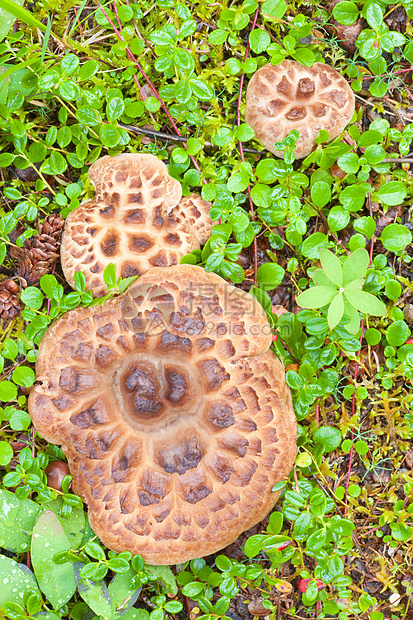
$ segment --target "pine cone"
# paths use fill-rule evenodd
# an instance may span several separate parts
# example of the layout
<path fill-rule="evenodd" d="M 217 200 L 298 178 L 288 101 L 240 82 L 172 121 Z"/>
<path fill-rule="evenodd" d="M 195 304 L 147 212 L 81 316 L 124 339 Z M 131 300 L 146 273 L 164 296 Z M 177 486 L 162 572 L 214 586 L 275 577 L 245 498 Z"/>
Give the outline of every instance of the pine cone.
<path fill-rule="evenodd" d="M 0 317 L 5 323 L 17 317 L 21 310 L 21 307 L 17 295 L 20 289 L 17 283 L 10 279 L 8 279 L 0 283 Z"/>
<path fill-rule="evenodd" d="M 42 275 L 50 272 L 51 268 L 57 261 L 59 257 L 63 223 L 62 217 L 58 214 L 51 214 L 45 218 L 44 222 L 38 226 L 39 234 L 25 240 L 22 248 L 11 246 L 10 253 L 12 257 L 18 261 L 17 270 L 17 274 L 27 282 L 27 285 L 34 285 L 38 283 Z M 20 232 L 22 231 L 17 231 L 16 238 Z"/>

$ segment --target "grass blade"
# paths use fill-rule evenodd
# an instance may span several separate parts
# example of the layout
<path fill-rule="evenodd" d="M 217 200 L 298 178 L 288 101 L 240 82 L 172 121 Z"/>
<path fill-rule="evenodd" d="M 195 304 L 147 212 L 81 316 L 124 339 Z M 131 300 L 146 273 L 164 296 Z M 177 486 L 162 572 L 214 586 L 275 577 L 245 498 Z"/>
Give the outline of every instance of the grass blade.
<path fill-rule="evenodd" d="M 51 31 L 51 20 L 49 15 L 48 19 L 44 38 L 42 47 L 41 60 L 41 64 L 43 64 L 46 53 Z"/>
<path fill-rule="evenodd" d="M 12 15 L 16 18 L 28 25 L 36 27 L 44 31 L 46 30 L 46 26 L 43 24 L 28 11 L 11 0 L 0 0 L 0 7 Z"/>
<path fill-rule="evenodd" d="M 68 34 L 69 38 L 72 34 L 75 28 L 85 6 L 87 2 L 87 0 L 83 0 L 77 12 L 77 15 L 75 20 L 71 27 L 69 32 Z"/>

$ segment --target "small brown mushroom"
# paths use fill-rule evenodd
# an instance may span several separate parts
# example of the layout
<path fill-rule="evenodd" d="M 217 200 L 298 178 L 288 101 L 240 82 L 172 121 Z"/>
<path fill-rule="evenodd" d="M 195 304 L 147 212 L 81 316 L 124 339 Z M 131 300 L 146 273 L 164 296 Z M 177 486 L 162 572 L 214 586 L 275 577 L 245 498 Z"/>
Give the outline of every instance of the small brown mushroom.
<path fill-rule="evenodd" d="M 248 605 L 248 611 L 254 616 L 269 616 L 272 610 L 263 606 L 263 598 L 260 596 L 254 596 Z"/>
<path fill-rule="evenodd" d="M 296 158 L 302 158 L 310 154 L 315 145 L 314 141 L 320 130 L 327 130 L 331 139 L 335 138 L 342 132 L 353 116 L 355 105 L 354 94 L 346 80 L 335 70 L 327 64 L 316 63 L 311 67 L 306 67 L 293 60 L 286 60 L 278 65 L 267 64 L 259 69 L 252 77 L 247 87 L 245 120 L 253 129 L 257 138 L 261 141 L 265 148 L 280 158 L 284 154 L 274 148 L 274 144 L 282 140 L 294 129 L 300 134 L 295 151 Z"/>
<path fill-rule="evenodd" d="M 47 485 L 50 487 L 59 491 L 62 491 L 62 482 L 65 477 L 70 474 L 69 468 L 67 464 L 63 461 L 53 461 L 46 467 L 45 472 L 47 479 Z"/>
<path fill-rule="evenodd" d="M 271 330 L 264 311 L 252 296 L 230 285 L 216 275 L 195 266 L 183 265 L 148 271 L 122 295 L 101 305 L 72 309 L 50 327 L 40 343 L 36 382 L 29 400 L 29 410 L 36 429 L 48 442 L 62 444 L 73 478 L 73 487 L 89 506 L 89 520 L 94 531 L 110 549 L 141 554 L 149 564 L 171 564 L 213 553 L 233 542 L 241 533 L 261 521 L 274 505 L 279 495 L 272 492 L 273 486 L 288 475 L 295 458 L 297 425 L 282 365 L 271 350 Z"/>
<path fill-rule="evenodd" d="M 61 260 L 64 276 L 74 289 L 74 276 L 77 271 L 82 271 L 86 278 L 86 288 L 91 290 L 95 297 L 105 294 L 108 290 L 103 277 L 104 268 L 110 263 L 115 264 L 117 276 L 128 277 L 142 274 L 152 267 L 163 267 L 178 264 L 182 256 L 198 248 L 208 240 L 212 226 L 208 213 L 211 205 L 196 194 L 191 194 L 181 200 L 182 194 L 181 184 L 169 175 L 167 167 L 161 160 L 150 154 L 124 154 L 113 157 L 106 156 L 95 162 L 89 170 L 89 176 L 96 190 L 95 198 L 86 202 L 70 213 L 65 223 L 61 248 Z"/>

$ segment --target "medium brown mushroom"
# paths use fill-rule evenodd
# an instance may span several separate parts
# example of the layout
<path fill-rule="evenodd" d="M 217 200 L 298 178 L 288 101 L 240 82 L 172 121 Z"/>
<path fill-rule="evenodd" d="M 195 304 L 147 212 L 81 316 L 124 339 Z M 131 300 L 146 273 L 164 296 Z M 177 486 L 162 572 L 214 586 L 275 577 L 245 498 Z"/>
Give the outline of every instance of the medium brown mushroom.
<path fill-rule="evenodd" d="M 89 506 L 91 528 L 110 549 L 141 554 L 148 564 L 171 564 L 213 553 L 234 541 L 240 533 L 258 523 L 274 505 L 279 495 L 271 491 L 275 483 L 286 478 L 295 460 L 297 425 L 282 365 L 269 348 L 273 339 L 264 311 L 251 295 L 230 285 L 216 275 L 195 266 L 181 265 L 148 271 L 122 295 L 97 306 L 72 309 L 49 328 L 40 344 L 35 385 L 30 395 L 29 410 L 36 429 L 48 442 L 62 444 L 73 478 L 73 487 Z"/>
<path fill-rule="evenodd" d="M 70 213 L 66 221 L 61 246 L 61 264 L 66 279 L 74 289 L 74 274 L 80 270 L 86 276 L 86 286 L 96 297 L 107 293 L 107 288 L 103 276 L 104 269 L 110 263 L 114 263 L 118 277 L 129 277 L 142 274 L 152 267 L 163 267 L 178 264 L 182 256 L 198 248 L 208 240 L 212 226 L 208 211 L 212 205 L 194 193 L 182 199 L 181 184 L 169 175 L 167 167 L 161 160 L 150 154 L 123 154 L 114 157 L 106 156 L 98 160 L 90 167 L 89 176 L 96 190 L 95 198 L 86 202 Z"/>
<path fill-rule="evenodd" d="M 265 148 L 279 157 L 284 154 L 274 148 L 274 144 L 282 140 L 294 129 L 300 134 L 295 151 L 296 158 L 302 158 L 310 154 L 315 145 L 314 141 L 320 130 L 328 130 L 331 141 L 342 132 L 353 116 L 355 105 L 355 96 L 347 81 L 335 70 L 327 64 L 317 63 L 310 67 L 306 67 L 293 60 L 286 60 L 278 65 L 267 64 L 259 69 L 252 77 L 247 87 L 245 120 L 253 129 L 257 138 L 261 141 Z"/>

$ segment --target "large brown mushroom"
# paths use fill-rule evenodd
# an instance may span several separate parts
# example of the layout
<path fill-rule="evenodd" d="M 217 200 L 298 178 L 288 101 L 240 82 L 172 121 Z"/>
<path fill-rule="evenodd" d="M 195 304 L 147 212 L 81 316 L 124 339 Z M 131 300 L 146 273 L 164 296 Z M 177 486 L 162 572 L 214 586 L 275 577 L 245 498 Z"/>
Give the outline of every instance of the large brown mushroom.
<path fill-rule="evenodd" d="M 283 153 L 275 149 L 274 144 L 282 140 L 294 129 L 298 131 L 300 136 L 296 144 L 295 154 L 296 158 L 302 158 L 310 154 L 315 145 L 314 141 L 320 130 L 327 130 L 331 139 L 336 138 L 351 120 L 355 107 L 355 96 L 347 81 L 338 72 L 325 63 L 316 63 L 311 67 L 306 67 L 293 60 L 286 60 L 278 65 L 267 64 L 259 69 L 252 77 L 247 87 L 245 119 L 267 150 L 282 158 Z"/>
<path fill-rule="evenodd" d="M 285 383 L 283 366 L 270 349 L 272 333 L 264 312 L 253 297 L 198 267 L 184 265 L 148 271 L 121 296 L 97 306 L 71 309 L 48 329 L 39 348 L 36 383 L 30 395 L 29 410 L 36 429 L 48 442 L 61 444 L 69 463 L 74 489 L 88 503 L 91 528 L 110 549 L 141 554 L 149 564 L 171 564 L 213 553 L 234 541 L 239 534 L 263 519 L 279 496 L 271 491 L 275 483 L 286 478 L 295 459 L 297 427 L 289 390 Z"/>
<path fill-rule="evenodd" d="M 128 277 L 141 274 L 153 267 L 163 267 L 178 264 L 182 256 L 198 248 L 208 240 L 212 226 L 208 211 L 212 206 L 195 193 L 182 199 L 181 184 L 170 176 L 166 165 L 155 156 L 148 154 L 122 154 L 114 157 L 106 156 L 98 160 L 90 167 L 89 176 L 96 190 L 95 198 L 86 202 L 70 213 L 65 223 L 61 248 L 61 264 L 66 279 L 73 288 L 76 271 L 82 271 L 86 278 L 86 288 L 91 289 L 94 296 L 100 296 L 108 292 L 103 276 L 104 269 L 110 263 L 115 264 L 117 276 Z"/>

